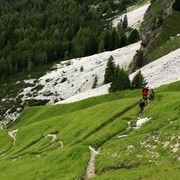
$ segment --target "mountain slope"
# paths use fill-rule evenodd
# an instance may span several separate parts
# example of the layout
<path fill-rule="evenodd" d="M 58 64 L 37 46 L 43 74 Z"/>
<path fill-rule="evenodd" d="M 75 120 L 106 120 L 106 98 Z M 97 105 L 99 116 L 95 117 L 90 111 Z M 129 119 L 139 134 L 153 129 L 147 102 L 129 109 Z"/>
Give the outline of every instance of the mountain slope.
<path fill-rule="evenodd" d="M 143 6 L 136 9 L 132 11 L 128 12 L 127 12 L 128 24 L 129 27 L 139 29 L 141 25 L 141 24 L 143 21 L 144 15 L 150 4 L 149 3 L 144 5 Z M 120 16 L 114 19 L 112 23 L 113 23 L 113 27 L 117 27 L 118 23 L 124 18 L 124 15 Z"/>
<path fill-rule="evenodd" d="M 47 74 L 38 78 L 30 78 L 33 76 L 29 76 L 24 80 L 16 79 L 12 80 L 2 81 L 2 85 L 0 90 L 1 98 L 0 107 L 1 119 L 8 118 L 15 120 L 16 118 L 23 109 L 28 106 L 39 105 L 51 104 L 56 103 L 63 103 L 75 101 L 89 97 L 95 96 L 108 93 L 109 85 L 103 85 L 103 78 L 104 72 L 106 65 L 107 59 L 111 56 L 113 56 L 115 63 L 120 65 L 126 69 L 127 69 L 140 45 L 140 42 L 139 42 L 132 45 L 119 49 L 112 51 L 106 52 L 91 56 L 82 58 L 74 59 L 69 60 L 59 64 L 54 65 L 51 71 L 46 73 Z M 152 63 L 153 69 L 151 65 L 147 66 L 143 69 L 143 74 L 147 80 L 150 87 L 156 87 L 161 85 L 167 83 L 179 80 L 178 72 L 179 70 L 179 56 L 175 53 L 171 53 L 171 55 L 165 56 L 163 57 L 164 61 L 160 67 L 159 72 L 164 72 L 164 65 L 168 76 L 168 81 L 166 81 L 167 77 L 163 82 L 162 79 L 167 76 L 162 74 L 154 73 L 155 66 Z M 174 39 L 169 41 L 164 44 L 163 48 L 158 48 L 149 56 L 158 57 L 162 56 L 164 53 L 164 49 L 177 49 L 179 42 L 179 37 L 173 37 Z M 130 24 L 136 24 L 137 20 L 136 16 L 139 11 L 143 14 L 148 6 L 149 5 L 142 6 L 138 9 L 128 13 L 134 15 L 132 19 L 130 17 Z M 96 89 L 92 89 L 92 86 L 95 75 L 98 75 L 98 81 Z M 172 61 L 173 60 L 174 62 L 165 65 L 165 61 Z M 152 73 L 147 69 L 150 67 L 152 68 Z M 151 5 L 147 12 L 149 12 L 153 5 Z M 174 70 L 170 70 L 175 67 L 176 69 L 176 73 Z M 169 17 L 169 23 L 173 19 Z M 173 21 L 173 22 L 177 22 L 177 18 Z M 146 18 L 148 17 L 148 13 L 146 13 Z M 133 78 L 134 74 L 129 77 Z M 142 17 L 140 16 L 139 22 Z"/>
<path fill-rule="evenodd" d="M 130 90 L 114 93 L 107 94 L 108 90 L 109 85 L 103 85 L 103 77 L 106 63 L 111 54 L 114 58 L 116 63 L 127 69 L 140 45 L 140 42 L 110 52 L 106 52 L 87 57 L 69 60 L 56 65 L 53 70 L 42 76 L 38 79 L 34 79 L 30 76 L 25 80 L 13 82 L 13 86 L 7 86 L 5 81 L 1 90 L 2 104 L 8 104 L 8 111 L 2 107 L 1 110 L 5 116 L 17 115 L 25 106 L 25 102 L 33 105 L 37 104 L 37 99 L 42 105 L 47 103 L 52 104 L 60 101 L 62 104 L 43 106 L 38 106 L 25 109 L 11 127 L 0 131 L 0 175 L 1 180 L 12 179 L 102 179 L 158 179 L 170 179 L 175 180 L 179 178 L 180 174 L 180 145 L 179 141 L 180 111 L 180 104 L 179 100 L 180 94 L 180 78 L 179 73 L 180 69 L 179 36 L 172 37 L 172 41 L 164 41 L 163 48 L 166 47 L 166 53 L 170 49 L 174 51 L 160 58 L 165 53 L 158 48 L 151 54 L 147 54 L 158 58 L 153 62 L 145 66 L 140 69 L 145 77 L 150 87 L 157 87 L 155 90 L 155 99 L 147 105 L 141 119 L 137 118 L 139 110 L 138 104 L 141 97 L 141 90 Z M 167 0 L 165 4 L 170 2 L 173 7 L 172 14 L 165 15 L 165 22 L 176 22 L 179 17 L 177 5 L 172 4 L 178 1 L 172 1 Z M 162 0 L 152 1 L 154 9 L 149 11 L 160 13 L 163 7 Z M 98 75 L 98 87 L 92 90 L 92 84 L 95 75 Z M 17 95 L 9 96 L 13 91 L 11 87 L 15 87 L 17 91 Z M 94 95 L 106 94 L 101 96 L 93 97 L 81 101 L 77 101 Z M 167 31 L 162 31 L 157 37 L 162 37 Z M 26 88 L 18 89 L 22 82 Z M 132 79 L 137 71 L 129 76 Z M 174 81 L 178 81 L 171 84 L 166 84 Z M 175 21 L 170 20 L 175 16 Z M 73 102 L 68 104 L 62 103 Z M 19 104 L 20 108 L 16 109 Z M 177 33 L 177 29 L 173 32 Z M 7 94 L 3 98 L 3 94 Z M 159 87 L 162 84 L 166 85 Z"/>
<path fill-rule="evenodd" d="M 179 48 L 180 48 L 180 27 L 178 22 L 180 18 L 179 0 L 159 0 L 155 1 L 151 1 L 151 3 L 144 17 L 141 28 L 141 36 L 142 40 L 141 49 L 140 49 L 143 55 L 142 63 L 138 63 L 138 56 L 135 57 L 134 61 L 135 62 L 131 64 L 131 72 L 165 55 Z"/>
<path fill-rule="evenodd" d="M 93 98 L 70 104 L 66 104 L 35 108 L 30 108 L 24 111 L 13 126 L 6 130 L 0 132 L 0 136 L 4 139 L 4 143 L 0 147 L 1 156 L 0 157 L 0 165 L 1 179 L 11 179 L 52 178 L 62 178 L 64 179 L 85 178 L 86 170 L 90 156 L 89 146 L 95 147 L 101 149 L 95 160 L 95 170 L 97 177 L 94 179 L 117 179 L 121 176 L 123 180 L 131 176 L 131 179 L 141 178 L 146 179 L 152 178 L 157 179 L 160 177 L 171 177 L 175 180 L 179 175 L 179 140 L 179 124 L 180 120 L 179 101 L 179 82 L 170 85 L 166 85 L 156 90 L 156 96 L 154 101 L 149 104 L 146 108 L 143 116 L 152 118 L 139 129 L 134 129 L 136 126 L 138 107 L 137 103 L 140 98 L 140 91 L 125 91 Z M 120 135 L 128 135 L 121 138 Z M 9 137 L 10 133 L 13 138 Z M 173 161 L 173 165 L 169 166 Z"/>
<path fill-rule="evenodd" d="M 8 103 L 8 110 L 4 111 L 2 109 L 3 116 L 8 117 L 15 120 L 18 114 L 17 109 L 21 111 L 23 106 L 42 105 L 49 104 L 53 104 L 70 97 L 76 94 L 92 89 L 92 85 L 96 74 L 98 78 L 97 86 L 103 85 L 104 77 L 105 70 L 108 59 L 113 56 L 115 63 L 127 69 L 136 52 L 140 46 L 140 42 L 137 43 L 121 48 L 111 51 L 105 52 L 90 56 L 68 60 L 54 65 L 53 69 L 54 69 L 37 79 L 35 78 L 33 79 L 29 78 L 25 80 L 13 82 L 11 89 L 15 89 L 22 84 L 25 88 L 19 88 L 17 92 L 13 94 L 13 97 L 8 94 L 2 98 L 1 102 L 4 104 Z M 12 103 L 15 106 L 17 103 L 17 107 L 12 107 Z M 2 87 L 7 88 L 5 85 Z M 21 102 L 18 105 L 17 102 Z M 1 108 L 3 109 L 3 104 Z M 4 89 L 1 90 L 4 91 Z"/>

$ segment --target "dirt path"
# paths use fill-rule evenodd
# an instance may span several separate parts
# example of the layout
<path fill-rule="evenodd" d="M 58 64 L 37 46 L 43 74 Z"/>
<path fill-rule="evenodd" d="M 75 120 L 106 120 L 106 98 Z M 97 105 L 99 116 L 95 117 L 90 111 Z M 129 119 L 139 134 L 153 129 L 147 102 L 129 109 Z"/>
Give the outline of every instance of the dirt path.
<path fill-rule="evenodd" d="M 65 147 L 64 146 L 63 142 L 61 141 L 59 141 L 60 147 L 61 148 Z"/>
<path fill-rule="evenodd" d="M 99 155 L 100 150 L 99 148 L 97 152 L 94 148 L 93 149 L 90 145 L 89 147 L 90 151 L 90 157 L 86 172 L 86 179 L 85 177 L 86 180 L 90 179 L 90 178 L 95 176 L 95 166 L 94 168 L 95 157 L 98 153 Z"/>
<path fill-rule="evenodd" d="M 55 134 L 49 134 L 45 137 L 51 137 L 52 138 L 51 141 L 52 143 L 57 137 L 57 135 Z"/>
<path fill-rule="evenodd" d="M 100 146 L 99 149 L 97 151 L 93 148 L 90 146 L 89 145 L 90 153 L 90 157 L 86 171 L 86 173 L 85 180 L 91 179 L 90 178 L 95 176 L 95 168 L 94 164 L 96 155 L 100 153 Z M 128 111 L 137 105 L 137 102 L 136 102 L 127 109 L 124 111 L 118 114 L 112 119 L 111 120 L 111 121 L 104 125 L 106 126 L 106 125 L 111 123 L 119 117 L 121 116 Z M 122 138 L 127 136 L 126 134 L 124 135 L 118 136 L 117 134 L 117 138 Z M 127 125 L 127 129 L 131 128 L 130 122 L 128 122 Z M 103 128 L 104 126 L 102 127 L 95 132 L 97 132 Z M 101 147 L 103 145 L 102 143 Z M 87 136 L 86 138 L 88 138 Z"/>
<path fill-rule="evenodd" d="M 51 139 L 52 137 L 51 142 L 55 141 L 56 137 L 57 139 L 57 134 L 47 134 L 46 137 L 51 137 Z M 60 146 L 61 149 L 62 147 L 63 149 L 64 145 L 62 141 L 58 141 L 58 142 Z"/>
<path fill-rule="evenodd" d="M 18 132 L 18 129 L 14 129 L 16 130 L 9 131 L 8 134 L 13 140 L 13 146 L 15 144 L 17 132 Z"/>
<path fill-rule="evenodd" d="M 13 147 L 16 141 L 16 137 L 18 130 L 19 129 L 14 129 L 16 130 L 9 131 L 8 134 L 13 140 L 13 143 L 11 148 L 4 153 L 0 155 L 0 158 L 7 154 Z"/>
<path fill-rule="evenodd" d="M 7 152 L 6 152 L 2 154 L 1 153 L 0 158 L 4 156 Z"/>

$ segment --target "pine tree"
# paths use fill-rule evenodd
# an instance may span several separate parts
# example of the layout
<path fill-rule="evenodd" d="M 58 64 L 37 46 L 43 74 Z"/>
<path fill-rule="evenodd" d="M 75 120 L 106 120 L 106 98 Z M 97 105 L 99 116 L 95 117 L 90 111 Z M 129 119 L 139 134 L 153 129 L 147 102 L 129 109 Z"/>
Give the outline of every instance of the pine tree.
<path fill-rule="evenodd" d="M 107 48 L 109 48 L 110 38 L 111 36 L 110 31 L 106 31 L 104 35 L 104 40 L 103 38 L 104 42 L 104 47 L 106 51 L 110 49 Z"/>
<path fill-rule="evenodd" d="M 30 72 L 31 72 L 33 65 L 33 61 L 32 63 L 31 59 L 28 60 L 27 70 Z"/>
<path fill-rule="evenodd" d="M 138 33 L 137 29 L 133 29 L 130 34 L 127 41 L 128 41 L 128 44 L 131 44 L 136 42 L 139 41 L 140 37 L 139 36 L 139 31 Z"/>
<path fill-rule="evenodd" d="M 14 68 L 14 72 L 17 73 L 18 71 L 18 64 L 16 63 Z"/>
<path fill-rule="evenodd" d="M 65 60 L 69 59 L 69 52 L 67 50 L 64 54 L 64 58 Z"/>
<path fill-rule="evenodd" d="M 111 56 L 108 60 L 107 65 L 105 72 L 104 79 L 104 84 L 106 84 L 112 82 L 112 78 L 115 70 L 115 64 L 113 60 L 115 59 Z"/>
<path fill-rule="evenodd" d="M 84 70 L 83 66 L 80 67 L 80 72 L 83 72 Z"/>
<path fill-rule="evenodd" d="M 109 51 L 110 49 L 110 51 L 114 49 L 115 47 L 115 42 L 117 38 L 117 34 L 115 28 L 114 28 L 111 33 L 110 40 L 108 48 Z"/>
<path fill-rule="evenodd" d="M 13 73 L 13 67 L 11 63 L 8 63 L 8 70 L 7 74 L 10 75 Z"/>
<path fill-rule="evenodd" d="M 123 19 L 123 23 L 122 26 L 124 30 L 127 29 L 128 25 L 128 19 L 126 14 Z"/>
<path fill-rule="evenodd" d="M 120 69 L 118 65 L 117 68 L 116 66 L 113 74 L 112 79 L 112 80 L 109 90 L 109 92 L 114 92 L 118 91 L 118 85 L 120 81 L 119 76 L 120 78 L 119 73 L 120 75 Z"/>
<path fill-rule="evenodd" d="M 130 81 L 127 73 L 124 69 L 120 69 L 118 65 L 115 69 L 114 76 L 113 74 L 113 79 L 111 85 L 109 89 L 110 92 L 113 92 L 125 90 L 130 88 Z"/>
<path fill-rule="evenodd" d="M 142 50 L 138 50 L 137 53 L 136 63 L 138 68 L 141 68 L 143 65 L 144 55 Z"/>
<path fill-rule="evenodd" d="M 91 34 L 88 39 L 88 55 L 91 55 L 97 53 L 98 50 L 98 46 L 97 41 L 95 37 L 91 31 L 90 35 Z"/>
<path fill-rule="evenodd" d="M 125 33 L 124 31 L 121 35 L 121 47 L 122 47 L 126 46 L 127 42 L 127 38 Z"/>
<path fill-rule="evenodd" d="M 104 41 L 102 39 L 101 41 L 98 48 L 98 52 L 101 53 L 99 52 L 104 52 L 105 50 L 104 45 Z"/>
<path fill-rule="evenodd" d="M 142 88 L 142 86 L 146 84 L 146 83 L 142 74 L 140 70 L 134 77 L 131 83 L 131 87 L 134 89 L 138 89 Z"/>
<path fill-rule="evenodd" d="M 92 87 L 92 89 L 96 88 L 98 80 L 98 76 L 96 75 L 95 75 Z"/>
<path fill-rule="evenodd" d="M 131 86 L 129 77 L 127 72 L 123 69 L 121 69 L 121 77 L 123 86 L 122 84 L 122 90 L 130 89 Z"/>

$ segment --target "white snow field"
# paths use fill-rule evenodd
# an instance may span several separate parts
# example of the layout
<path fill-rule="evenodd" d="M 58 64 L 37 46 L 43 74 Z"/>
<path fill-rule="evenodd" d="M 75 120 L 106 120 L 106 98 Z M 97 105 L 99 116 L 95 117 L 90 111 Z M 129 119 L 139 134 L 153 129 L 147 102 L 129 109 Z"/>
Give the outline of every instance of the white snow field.
<path fill-rule="evenodd" d="M 153 88 L 158 87 L 162 85 L 171 83 L 180 80 L 180 48 L 156 60 L 140 69 L 147 83 L 149 83 L 146 85 L 150 87 L 148 88 Z M 89 97 L 102 95 L 108 93 L 109 84 L 105 85 L 104 85 L 92 90 L 92 89 L 89 90 L 83 93 L 78 94 L 71 97 L 59 103 L 68 103 L 81 100 Z M 132 80 L 139 70 L 137 70 L 137 71 L 130 75 L 130 80 Z"/>
<path fill-rule="evenodd" d="M 57 69 L 53 71 L 46 74 L 39 79 L 35 86 L 25 88 L 22 93 L 18 94 L 23 96 L 22 99 L 24 101 L 27 99 L 35 99 L 40 100 L 45 99 L 49 100 L 49 104 L 64 103 L 68 103 L 77 101 L 85 99 L 91 97 L 107 94 L 110 84 L 103 85 L 103 79 L 107 61 L 110 56 L 113 56 L 115 63 L 120 65 L 122 67 L 127 68 L 129 65 L 134 55 L 140 46 L 140 42 L 110 52 L 106 52 L 87 57 L 76 59 L 70 59 L 71 65 L 64 67 L 64 64 L 57 64 Z M 145 79 L 148 84 L 149 88 L 153 88 L 158 87 L 162 85 L 171 83 L 180 80 L 180 48 L 160 58 L 145 66 L 140 69 Z M 96 74 L 98 77 L 98 87 L 92 90 L 92 85 Z M 16 119 L 19 113 L 9 114 L 7 110 L 6 116 L 12 119 Z M 39 85 L 43 85 L 42 90 L 38 91 L 33 89 Z M 31 79 L 29 80 L 24 81 L 31 84 L 36 80 Z M 131 81 L 135 75 L 139 70 L 130 75 Z M 62 83 L 63 78 L 68 78 L 65 82 Z M 83 70 L 81 73 L 80 69 L 83 65 Z"/>
<path fill-rule="evenodd" d="M 144 15 L 150 4 L 151 3 L 149 3 L 145 5 L 140 7 L 139 8 L 129 12 L 126 15 L 127 15 L 128 21 L 128 26 L 134 28 L 139 29 L 140 26 L 142 21 L 143 21 Z M 125 15 L 125 13 L 124 15 L 118 16 L 118 17 L 114 19 L 112 23 L 113 27 L 116 27 L 121 20 L 123 20 L 123 19 Z"/>
<path fill-rule="evenodd" d="M 134 73 L 130 75 L 130 79 L 132 80 L 132 79 L 136 73 L 140 70 L 143 75 L 144 76 L 149 87 L 152 88 L 158 87 L 161 85 L 168 84 L 180 80 L 180 48 L 162 57 L 143 67 Z"/>
<path fill-rule="evenodd" d="M 86 91 L 75 95 L 70 97 L 70 98 L 67 99 L 62 101 L 60 101 L 56 104 L 68 103 L 77 101 L 92 97 L 98 96 L 106 94 L 108 94 L 108 90 L 110 86 L 110 84 L 106 84 L 104 85 L 103 85 L 94 89 L 90 89 Z"/>
<path fill-rule="evenodd" d="M 114 62 L 123 68 L 127 69 L 137 51 L 140 47 L 140 42 L 112 51 L 105 52 L 90 56 L 86 57 L 73 59 L 68 61 L 70 65 L 64 67 L 67 61 L 62 64 L 57 64 L 57 69 L 46 74 L 39 79 L 35 86 L 25 88 L 19 95 L 23 96 L 22 99 L 23 101 L 27 99 L 34 99 L 41 100 L 46 99 L 50 100 L 48 104 L 53 104 L 57 101 L 61 101 L 62 99 L 66 99 L 71 97 L 74 95 L 84 92 L 86 97 L 89 97 L 102 94 L 107 93 L 108 85 L 102 87 L 104 79 L 104 75 L 108 59 L 112 56 L 114 58 Z M 98 79 L 97 86 L 98 88 L 92 90 L 92 86 L 94 81 L 96 75 Z M 37 85 L 41 85 L 44 87 L 38 91 L 34 89 Z M 24 81 L 27 83 L 31 84 L 33 83 L 32 79 Z M 78 99 L 84 98 L 84 95 L 76 95 L 79 97 Z"/>

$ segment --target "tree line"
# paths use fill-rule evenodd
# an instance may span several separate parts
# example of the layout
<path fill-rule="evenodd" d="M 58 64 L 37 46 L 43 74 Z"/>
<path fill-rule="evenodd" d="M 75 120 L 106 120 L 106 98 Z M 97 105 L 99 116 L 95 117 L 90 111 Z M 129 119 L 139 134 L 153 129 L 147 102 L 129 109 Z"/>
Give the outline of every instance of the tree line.
<path fill-rule="evenodd" d="M 45 64 L 58 60 L 62 60 L 70 58 L 79 57 L 95 54 L 96 53 L 115 49 L 136 41 L 134 37 L 127 36 L 127 20 L 125 17 L 116 29 L 108 25 L 108 19 L 116 14 L 118 14 L 126 11 L 127 6 L 135 2 L 134 1 L 128 0 L 123 0 L 116 2 L 112 0 L 105 2 L 101 0 L 96 0 L 92 1 L 88 0 L 83 1 L 81 0 L 37 0 L 23 0 L 19 1 L 7 0 L 1 0 L 0 5 L 0 77 L 4 77 L 23 70 L 31 71 L 33 66 Z"/>

